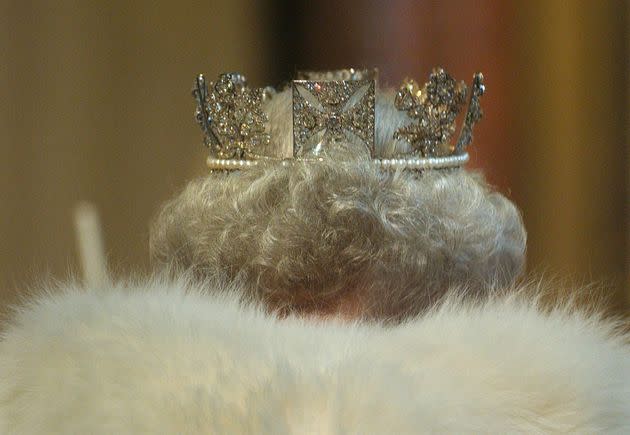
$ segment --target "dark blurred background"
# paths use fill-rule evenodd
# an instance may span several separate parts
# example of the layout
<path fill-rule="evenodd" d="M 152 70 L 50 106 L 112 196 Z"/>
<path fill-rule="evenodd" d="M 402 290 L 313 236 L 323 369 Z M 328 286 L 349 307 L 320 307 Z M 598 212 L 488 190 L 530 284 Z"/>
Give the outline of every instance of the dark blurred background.
<path fill-rule="evenodd" d="M 531 273 L 565 278 L 577 285 L 594 281 L 605 286 L 617 308 L 623 308 L 630 298 L 630 2 L 577 0 L 467 1 L 370 0 L 268 1 L 220 0 L 203 2 L 93 1 L 36 2 L 0 0 L 0 286 L 4 302 L 13 301 L 18 293 L 43 277 L 65 277 L 79 268 L 71 213 L 78 200 L 92 200 L 100 210 L 109 260 L 117 274 L 148 270 L 148 223 L 158 207 L 194 177 L 204 174 L 205 149 L 193 118 L 192 79 L 201 71 L 212 77 L 221 72 L 237 70 L 246 74 L 253 85 L 277 84 L 289 79 L 297 69 L 311 69 L 378 66 L 381 80 L 395 86 L 408 75 L 423 83 L 433 66 L 443 66 L 455 77 L 469 82 L 475 70 L 484 72 L 488 90 L 482 102 L 486 116 L 475 132 L 471 167 L 483 170 L 489 181 L 521 208 L 529 234 L 528 262 Z"/>

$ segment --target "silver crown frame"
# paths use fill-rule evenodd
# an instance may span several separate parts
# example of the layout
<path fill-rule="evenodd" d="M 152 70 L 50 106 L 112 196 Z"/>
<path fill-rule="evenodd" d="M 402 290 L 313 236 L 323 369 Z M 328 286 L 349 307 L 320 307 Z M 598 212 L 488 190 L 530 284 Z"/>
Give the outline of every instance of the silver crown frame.
<path fill-rule="evenodd" d="M 351 69 L 317 72 L 302 72 L 291 82 L 293 123 L 293 157 L 284 159 L 266 156 L 261 152 L 271 141 L 267 117 L 263 110 L 263 104 L 276 93 L 272 88 L 249 88 L 244 77 L 237 73 L 221 74 L 217 81 L 207 84 L 203 75 L 197 77 L 192 91 L 198 105 L 195 116 L 204 134 L 204 142 L 211 152 L 206 162 L 211 170 L 230 171 L 266 164 L 290 165 L 297 161 L 315 161 L 323 159 L 326 150 L 344 143 L 357 143 L 367 147 L 375 164 L 386 169 L 405 169 L 416 170 L 460 167 L 468 161 L 467 147 L 472 141 L 472 128 L 483 117 L 479 101 L 485 90 L 482 73 L 474 74 L 470 95 L 464 82 L 457 83 L 441 67 L 433 70 L 427 83 L 421 88 L 413 80 L 405 80 L 396 95 L 394 106 L 415 121 L 396 130 L 392 139 L 407 141 L 412 151 L 387 159 L 375 155 L 375 92 L 378 70 L 361 70 Z M 450 140 L 455 130 L 455 121 L 468 96 L 468 107 L 457 142 L 451 146 Z"/>

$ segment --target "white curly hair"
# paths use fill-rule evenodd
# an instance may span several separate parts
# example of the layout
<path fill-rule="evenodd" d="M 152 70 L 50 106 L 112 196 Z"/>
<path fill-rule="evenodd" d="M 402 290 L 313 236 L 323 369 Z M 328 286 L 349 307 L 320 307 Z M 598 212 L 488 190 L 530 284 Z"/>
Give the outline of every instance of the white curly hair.
<path fill-rule="evenodd" d="M 324 161 L 255 169 L 231 173 L 214 173 L 190 183 L 178 196 L 166 203 L 153 223 L 150 242 L 152 257 L 158 265 L 179 271 L 190 270 L 202 278 L 218 275 L 242 281 L 248 297 L 263 301 L 271 310 L 311 313 L 338 313 L 343 305 L 356 307 L 361 317 L 385 320 L 405 318 L 419 313 L 441 298 L 450 287 L 461 286 L 473 294 L 512 284 L 524 270 L 526 235 L 519 211 L 509 200 L 489 187 L 481 175 L 463 170 L 431 170 L 420 173 L 402 171 L 386 172 L 372 165 L 367 150 L 348 144 L 342 149 L 330 151 Z M 375 148 L 385 158 L 405 145 L 392 139 L 393 130 L 408 121 L 405 115 L 393 108 L 392 93 L 379 91 L 377 95 Z M 271 123 L 272 147 L 282 156 L 291 146 L 290 91 L 285 91 L 275 96 L 266 108 Z"/>

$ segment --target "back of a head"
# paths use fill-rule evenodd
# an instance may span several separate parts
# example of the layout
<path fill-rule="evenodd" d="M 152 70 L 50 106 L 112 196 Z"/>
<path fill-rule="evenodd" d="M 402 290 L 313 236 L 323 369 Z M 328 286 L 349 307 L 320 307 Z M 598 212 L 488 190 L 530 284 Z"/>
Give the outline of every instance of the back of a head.
<path fill-rule="evenodd" d="M 177 196 L 165 204 L 154 222 L 151 233 L 151 255 L 159 266 L 179 270 L 191 270 L 200 278 L 220 276 L 242 282 L 247 297 L 262 301 L 272 310 L 303 313 L 346 314 L 356 317 L 390 320 L 417 314 L 438 300 L 449 288 L 460 287 L 473 295 L 513 283 L 524 269 L 526 236 L 520 214 L 511 202 L 488 186 L 481 175 L 460 168 L 417 171 L 383 169 L 370 163 L 370 155 L 362 145 L 348 141 L 326 151 L 325 158 L 312 162 L 257 167 L 242 171 L 213 173 L 192 182 Z M 409 120 L 406 114 L 393 108 L 394 92 L 376 90 L 375 147 L 383 154 L 396 151 L 391 132 Z M 286 149 L 291 148 L 292 132 L 291 91 L 279 92 L 264 108 L 271 125 L 271 148 Z"/>

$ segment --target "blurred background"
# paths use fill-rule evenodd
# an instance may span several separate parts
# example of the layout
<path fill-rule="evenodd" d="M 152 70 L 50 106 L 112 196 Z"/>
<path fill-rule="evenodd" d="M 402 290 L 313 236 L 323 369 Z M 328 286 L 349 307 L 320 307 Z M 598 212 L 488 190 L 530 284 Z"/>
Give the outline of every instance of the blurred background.
<path fill-rule="evenodd" d="M 577 284 L 593 282 L 604 285 L 616 309 L 625 310 L 630 295 L 630 2 L 577 0 L 467 1 L 372 0 L 267 1 L 219 0 L 202 2 L 90 1 L 37 2 L 0 0 L 0 297 L 5 304 L 42 278 L 64 278 L 79 270 L 72 212 L 78 200 L 91 200 L 100 210 L 109 261 L 117 274 L 148 270 L 148 224 L 161 203 L 205 171 L 201 133 L 193 119 L 194 103 L 190 95 L 193 78 L 201 71 L 212 77 L 223 71 L 242 71 L 253 85 L 278 84 L 291 78 L 297 69 L 312 69 L 377 66 L 382 80 L 395 86 L 408 75 L 423 83 L 434 65 L 444 66 L 455 78 L 469 81 L 476 70 L 484 73 L 488 90 L 482 101 L 486 118 L 476 127 L 471 167 L 483 170 L 489 181 L 521 208 L 529 235 L 528 260 L 530 273 L 560 277 Z"/>

